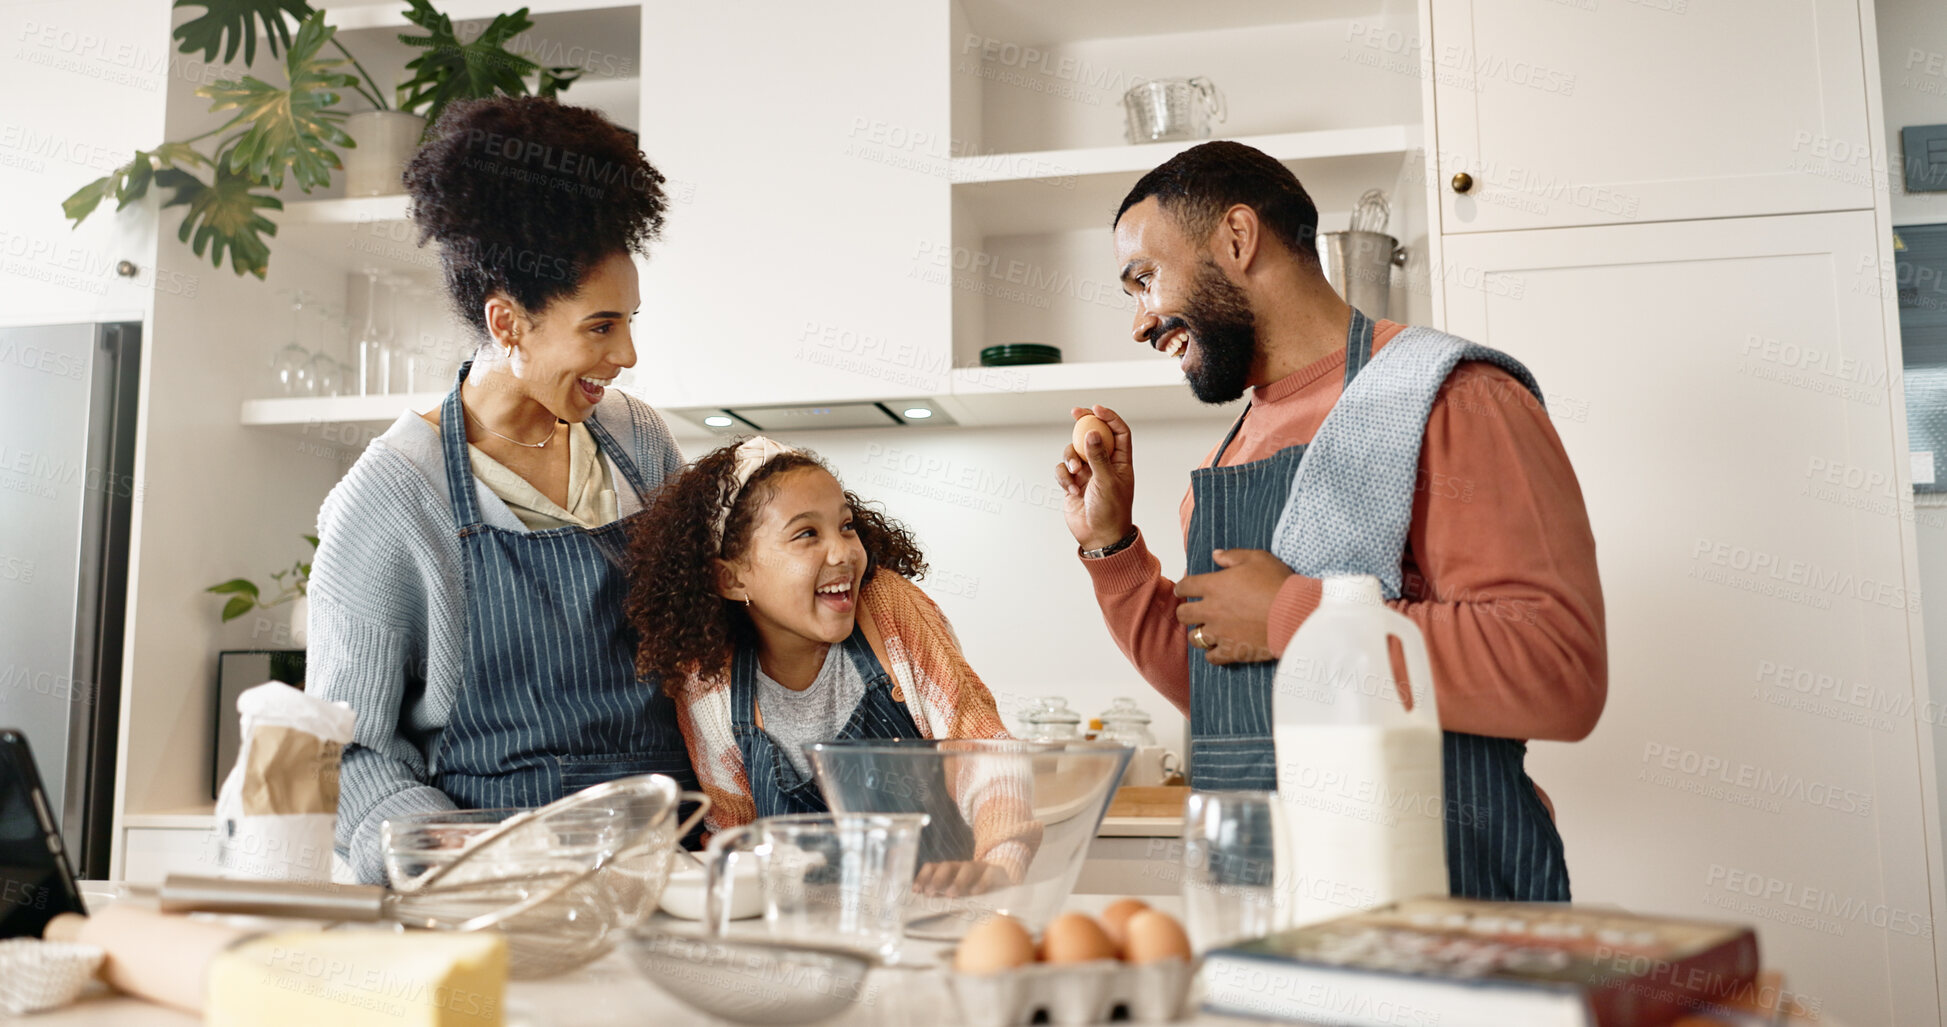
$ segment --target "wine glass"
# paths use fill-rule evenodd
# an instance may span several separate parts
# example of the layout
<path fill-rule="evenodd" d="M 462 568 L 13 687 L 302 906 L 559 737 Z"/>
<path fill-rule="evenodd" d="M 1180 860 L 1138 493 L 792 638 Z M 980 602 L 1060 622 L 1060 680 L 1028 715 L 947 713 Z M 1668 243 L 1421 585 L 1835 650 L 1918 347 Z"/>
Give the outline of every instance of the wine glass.
<path fill-rule="evenodd" d="M 304 312 L 307 305 L 315 302 L 316 297 L 302 290 L 292 290 L 291 295 L 292 324 L 289 342 L 273 356 L 271 363 L 273 384 L 285 396 L 307 396 L 317 394 L 317 383 L 310 365 L 311 353 L 302 345 Z"/>

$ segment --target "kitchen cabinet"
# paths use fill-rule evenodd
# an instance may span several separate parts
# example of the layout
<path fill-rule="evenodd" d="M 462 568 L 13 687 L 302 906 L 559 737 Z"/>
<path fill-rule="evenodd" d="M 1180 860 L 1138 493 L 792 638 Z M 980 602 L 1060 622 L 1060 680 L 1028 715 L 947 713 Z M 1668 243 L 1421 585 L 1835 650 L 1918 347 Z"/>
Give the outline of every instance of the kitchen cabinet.
<path fill-rule="evenodd" d="M 1880 160 L 1869 143 L 1866 68 L 1858 0 L 1648 0 L 1506 4 L 1483 0 L 1431 0 L 1432 34 L 1421 60 L 1436 95 L 1441 231 L 1451 233 L 1870 208 Z M 1472 179 L 1463 191 L 1454 176 Z"/>
<path fill-rule="evenodd" d="M 947 7 L 940 3 L 870 0 L 837 10 L 780 0 L 661 6 L 644 19 L 641 86 L 642 148 L 674 186 L 667 228 L 644 271 L 635 386 L 654 404 L 667 407 L 916 397 L 944 392 L 950 375 L 946 311 L 939 289 L 917 274 L 923 245 L 944 243 L 947 227 L 946 175 L 953 153 L 943 55 L 949 45 Z"/>
<path fill-rule="evenodd" d="M 1879 226 L 1872 211 L 1449 236 L 1447 259 L 1478 271 L 1477 288 L 1447 288 L 1447 329 L 1514 354 L 1534 371 L 1581 483 L 1595 533 L 1607 608 L 1610 700 L 1596 733 L 1574 746 L 1535 744 L 1529 768 L 1554 799 L 1579 901 L 1757 923 L 1767 964 L 1795 967 L 1794 985 L 1862 1023 L 1938 1023 L 1927 837 L 1931 816 L 1919 771 L 1940 730 L 1925 691 L 1897 342 L 1887 336 Z"/>

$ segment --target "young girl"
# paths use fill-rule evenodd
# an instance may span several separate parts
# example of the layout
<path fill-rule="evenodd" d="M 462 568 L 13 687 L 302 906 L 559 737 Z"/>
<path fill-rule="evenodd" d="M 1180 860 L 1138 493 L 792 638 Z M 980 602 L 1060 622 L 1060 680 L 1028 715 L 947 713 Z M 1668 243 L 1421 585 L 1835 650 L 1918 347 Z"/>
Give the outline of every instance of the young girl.
<path fill-rule="evenodd" d="M 924 573 L 924 560 L 910 533 L 845 490 L 818 457 L 760 436 L 716 450 L 665 483 L 650 514 L 634 532 L 629 616 L 640 637 L 639 670 L 661 675 L 702 786 L 713 802 L 707 822 L 713 832 L 766 816 L 828 810 L 803 747 L 825 741 L 906 738 L 1006 739 L 992 696 L 965 661 L 942 611 L 909 579 Z M 920 890 L 965 895 L 1018 882 L 1040 837 L 1024 782 L 962 772 L 954 782 L 939 781 L 939 801 L 917 803 L 933 817 L 921 843 Z"/>

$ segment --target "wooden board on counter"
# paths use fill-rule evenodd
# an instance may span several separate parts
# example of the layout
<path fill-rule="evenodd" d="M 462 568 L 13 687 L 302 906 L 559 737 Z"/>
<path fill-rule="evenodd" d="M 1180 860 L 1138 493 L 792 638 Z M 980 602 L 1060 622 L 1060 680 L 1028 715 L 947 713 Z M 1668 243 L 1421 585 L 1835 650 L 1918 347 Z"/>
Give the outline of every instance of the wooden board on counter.
<path fill-rule="evenodd" d="M 1105 815 L 1109 817 L 1154 817 L 1180 820 L 1190 788 L 1186 786 L 1127 786 L 1119 789 L 1115 794 Z"/>

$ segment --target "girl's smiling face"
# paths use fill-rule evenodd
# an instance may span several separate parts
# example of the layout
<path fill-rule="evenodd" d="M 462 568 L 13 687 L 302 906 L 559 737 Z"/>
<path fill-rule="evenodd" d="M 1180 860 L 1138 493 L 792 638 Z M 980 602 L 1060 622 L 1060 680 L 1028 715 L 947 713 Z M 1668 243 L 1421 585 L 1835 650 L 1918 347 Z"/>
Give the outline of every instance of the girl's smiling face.
<path fill-rule="evenodd" d="M 854 527 L 853 512 L 837 479 L 820 467 L 791 468 L 759 484 L 765 505 L 753 516 L 748 544 L 735 560 L 719 560 L 719 591 L 726 599 L 748 603 L 748 612 L 766 649 L 791 644 L 791 636 L 808 643 L 838 644 L 853 633 L 860 588 L 867 569 L 868 557 Z"/>

